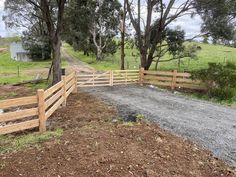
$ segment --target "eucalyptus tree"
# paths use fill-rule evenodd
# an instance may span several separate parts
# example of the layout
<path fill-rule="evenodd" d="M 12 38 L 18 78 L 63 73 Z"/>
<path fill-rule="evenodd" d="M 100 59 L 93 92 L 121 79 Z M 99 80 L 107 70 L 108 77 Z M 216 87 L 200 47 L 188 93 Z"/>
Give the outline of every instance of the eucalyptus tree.
<path fill-rule="evenodd" d="M 207 32 L 213 39 L 213 41 L 221 40 L 222 41 L 235 42 L 236 26 L 235 21 L 236 23 L 236 1 L 234 0 L 195 0 L 195 5 L 198 13 L 202 18 L 204 23 L 202 25 L 202 32 Z"/>
<path fill-rule="evenodd" d="M 64 11 L 66 0 L 13 0 L 15 1 L 10 0 L 6 0 L 4 4 L 5 15 L 3 19 L 8 27 L 13 28 L 15 27 L 20 28 L 25 28 L 27 29 L 36 26 L 35 24 L 40 20 L 44 22 L 47 28 L 48 37 L 49 39 L 52 50 L 52 54 L 53 62 L 52 60 L 53 72 L 53 84 L 55 84 L 61 80 L 61 62 L 60 55 L 61 39 L 61 35 L 63 27 L 63 19 Z"/>
<path fill-rule="evenodd" d="M 130 20 L 135 31 L 136 45 L 138 49 L 140 54 L 141 66 L 148 70 L 152 63 L 158 56 L 158 51 L 160 47 L 164 42 L 163 36 L 165 35 L 167 28 L 179 18 L 183 16 L 196 13 L 194 9 L 195 9 L 195 4 L 194 0 L 184 0 L 186 1 L 170 0 L 167 1 L 163 0 L 139 0 L 135 1 L 131 0 L 127 0 L 127 9 Z"/>
<path fill-rule="evenodd" d="M 66 35 L 64 35 L 65 39 L 66 40 L 73 44 L 79 44 L 78 48 L 85 48 L 84 44 L 90 47 L 85 47 L 91 50 L 95 49 L 96 57 L 98 61 L 102 60 L 104 55 L 105 51 L 109 51 L 108 46 L 114 43 L 112 41 L 114 36 L 118 34 L 119 21 L 120 11 L 121 6 L 118 0 L 86 0 L 88 1 L 80 0 L 71 0 L 68 4 L 66 11 L 66 21 L 67 21 L 65 26 L 66 30 Z"/>

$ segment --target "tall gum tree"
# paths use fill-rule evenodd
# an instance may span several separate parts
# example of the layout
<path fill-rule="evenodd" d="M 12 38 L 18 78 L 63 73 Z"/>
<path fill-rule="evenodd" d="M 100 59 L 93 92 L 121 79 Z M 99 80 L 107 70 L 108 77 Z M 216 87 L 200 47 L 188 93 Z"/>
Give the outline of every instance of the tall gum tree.
<path fill-rule="evenodd" d="M 136 1 L 132 0 L 127 0 L 126 2 L 128 14 L 133 27 L 135 31 L 136 45 L 139 50 L 140 54 L 141 66 L 147 70 L 149 69 L 152 63 L 156 56 L 155 54 L 157 50 L 157 46 L 161 44 L 163 34 L 169 25 L 173 22 L 180 17 L 194 13 L 195 6 L 194 0 L 187 0 L 183 1 L 173 0 L 164 1 L 166 0 L 145 0 L 147 1 L 139 0 Z M 145 12 L 145 15 L 142 13 Z"/>
<path fill-rule="evenodd" d="M 6 0 L 4 5 L 4 9 L 6 14 L 3 19 L 8 27 L 12 28 L 17 27 L 21 28 L 22 27 L 26 29 L 29 28 L 35 24 L 37 19 L 43 20 L 47 27 L 49 40 L 52 50 L 52 55 L 53 77 L 53 84 L 58 83 L 61 79 L 61 61 L 60 56 L 61 38 L 61 34 L 63 27 L 63 21 L 64 9 L 66 0 L 16 0 L 14 1 L 10 0 Z"/>

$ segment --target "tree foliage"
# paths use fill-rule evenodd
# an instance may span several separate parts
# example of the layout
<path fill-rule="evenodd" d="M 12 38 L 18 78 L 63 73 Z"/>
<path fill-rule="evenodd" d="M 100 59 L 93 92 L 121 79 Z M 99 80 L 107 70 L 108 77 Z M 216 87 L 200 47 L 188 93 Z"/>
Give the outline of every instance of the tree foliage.
<path fill-rule="evenodd" d="M 112 38 L 118 34 L 119 16 L 121 6 L 118 0 L 90 0 L 86 1 L 82 0 L 73 0 L 70 1 L 66 10 L 66 25 L 65 23 L 66 32 L 63 38 L 75 48 L 73 49 L 82 50 L 86 52 L 84 53 L 92 52 L 96 54 L 97 60 L 102 60 L 104 53 L 114 53 L 115 45 L 114 47 L 115 43 Z M 83 18 L 77 18 L 81 16 Z"/>
<path fill-rule="evenodd" d="M 60 53 L 61 39 L 61 35 L 63 24 L 64 9 L 66 0 L 13 0 L 15 1 L 10 0 L 6 0 L 4 5 L 4 9 L 6 14 L 3 18 L 7 26 L 11 28 L 18 27 L 23 27 L 28 29 L 32 32 L 37 29 L 38 26 L 42 21 L 45 25 L 47 30 L 48 38 L 52 51 L 52 56 L 53 60 L 52 64 L 53 68 L 53 84 L 55 84 L 61 80 L 61 66 Z"/>
<path fill-rule="evenodd" d="M 148 70 L 152 63 L 157 57 L 161 56 L 158 54 L 161 47 L 166 39 L 169 46 L 169 52 L 174 55 L 176 55 L 178 51 L 176 50 L 182 50 L 184 49 L 182 45 L 180 45 L 182 38 L 182 32 L 177 30 L 173 31 L 168 30 L 168 28 L 176 19 L 189 13 L 191 13 L 191 10 L 194 9 L 194 0 L 187 0 L 181 3 L 175 0 L 166 1 L 158 0 L 154 0 L 140 1 L 142 0 L 135 1 L 127 0 L 127 9 L 130 20 L 135 31 L 136 39 L 136 45 L 140 52 L 141 66 Z M 168 38 L 164 38 L 167 32 L 171 33 Z M 146 10 L 145 17 L 142 13 L 144 8 Z M 179 36 L 181 38 L 175 38 Z"/>
<path fill-rule="evenodd" d="M 234 39 L 235 33 L 235 29 L 236 5 L 236 1 L 234 0 L 195 0 L 195 6 L 199 15 L 201 16 L 204 22 L 202 26 L 202 32 L 206 32 L 215 40 L 219 39 L 224 40 L 231 41 Z"/>
<path fill-rule="evenodd" d="M 205 69 L 196 70 L 191 73 L 193 79 L 197 79 L 201 80 L 206 83 L 206 85 L 208 89 L 208 94 L 211 96 L 216 97 L 222 100 L 227 98 L 227 100 L 231 99 L 235 96 L 236 92 L 236 64 L 228 62 L 224 64 L 220 63 L 209 63 L 209 67 Z"/>

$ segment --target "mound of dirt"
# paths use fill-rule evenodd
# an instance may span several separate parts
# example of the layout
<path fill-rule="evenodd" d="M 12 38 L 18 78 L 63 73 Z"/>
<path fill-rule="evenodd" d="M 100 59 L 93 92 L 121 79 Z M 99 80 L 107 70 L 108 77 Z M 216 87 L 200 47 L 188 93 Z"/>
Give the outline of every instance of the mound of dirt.
<path fill-rule="evenodd" d="M 130 123 L 119 121 L 116 111 L 112 108 L 90 95 L 80 93 L 77 95 L 70 95 L 67 107 L 59 109 L 48 122 L 49 129 L 60 127 L 65 130 L 63 136 L 58 140 L 52 140 L 41 144 L 40 146 L 34 147 L 10 154 L 4 154 L 0 155 L 0 176 L 14 177 L 17 176 L 30 176 L 34 177 L 41 176 L 61 176 L 89 177 L 93 176 L 122 177 L 134 176 L 153 177 L 159 176 L 164 177 L 218 177 L 222 176 L 227 177 L 231 177 L 236 176 L 232 170 L 223 162 L 213 157 L 211 153 L 203 150 L 196 145 L 183 138 L 177 137 L 164 130 L 160 129 L 158 125 L 142 121 L 134 123 Z"/>

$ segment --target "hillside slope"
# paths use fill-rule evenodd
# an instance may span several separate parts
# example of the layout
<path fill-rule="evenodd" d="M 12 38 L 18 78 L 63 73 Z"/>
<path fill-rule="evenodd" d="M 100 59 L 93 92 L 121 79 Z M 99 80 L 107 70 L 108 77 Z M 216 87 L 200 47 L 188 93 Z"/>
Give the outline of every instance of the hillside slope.
<path fill-rule="evenodd" d="M 222 62 L 231 61 L 236 62 L 236 48 L 233 48 L 220 45 L 213 45 L 209 44 L 195 43 L 196 45 L 200 46 L 201 50 L 197 52 L 198 59 L 190 60 L 187 57 L 185 60 L 184 58 L 180 68 L 181 71 L 186 70 L 193 70 L 207 67 L 208 63 L 211 62 Z M 117 52 L 112 56 L 110 55 L 105 57 L 104 61 L 98 62 L 96 60 L 94 55 L 86 56 L 83 55 L 83 52 L 74 51 L 72 47 L 67 44 L 64 44 L 65 47 L 68 53 L 74 57 L 89 64 L 98 70 L 102 70 L 119 69 L 120 67 L 120 52 L 118 48 Z M 139 57 L 137 56 L 137 52 L 139 52 L 135 49 L 126 49 L 125 52 L 126 52 L 126 56 L 125 67 L 129 69 L 135 69 L 139 68 L 140 64 Z M 179 69 L 176 61 L 170 61 L 172 62 L 160 63 L 157 69 L 162 70 L 168 70 Z M 164 59 L 168 59 L 168 55 L 166 55 Z M 154 67 L 155 63 L 153 63 L 152 70 Z"/>

